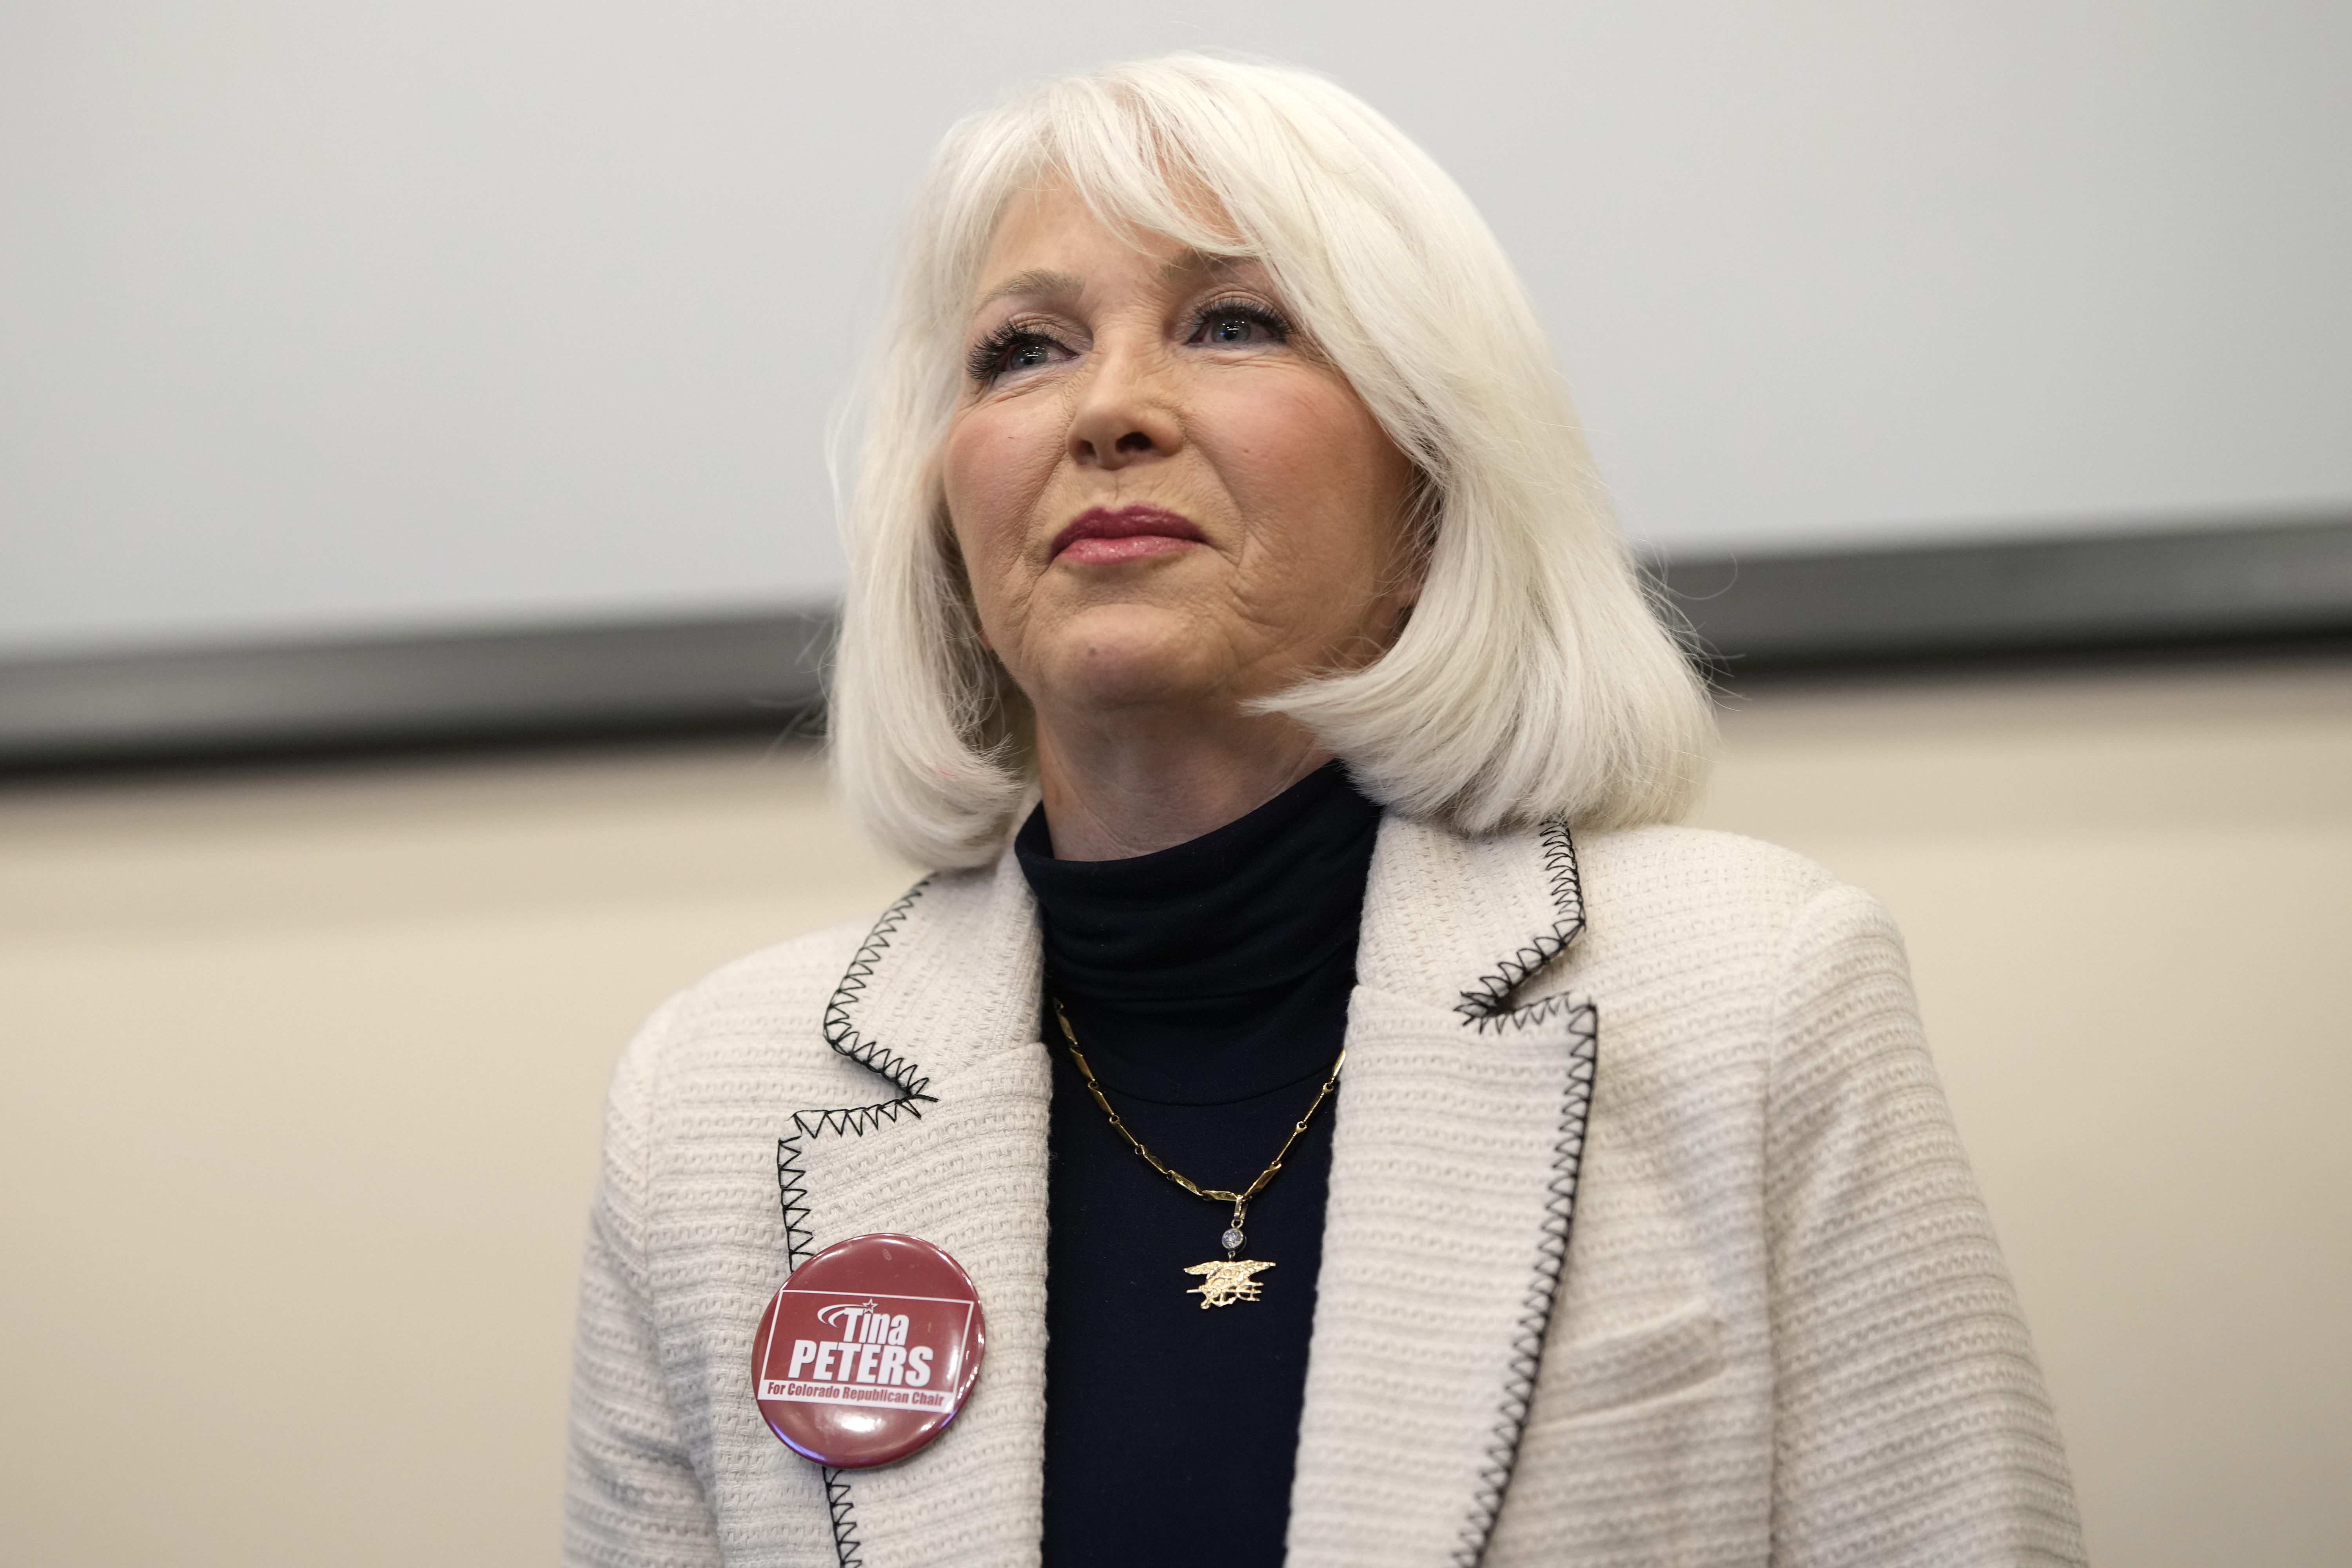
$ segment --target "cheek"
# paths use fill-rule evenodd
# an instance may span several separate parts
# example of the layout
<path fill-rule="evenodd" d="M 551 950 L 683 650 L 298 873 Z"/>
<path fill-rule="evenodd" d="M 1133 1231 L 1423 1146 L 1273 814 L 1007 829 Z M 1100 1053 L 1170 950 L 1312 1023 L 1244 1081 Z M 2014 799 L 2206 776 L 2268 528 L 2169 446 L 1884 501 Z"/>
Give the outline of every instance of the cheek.
<path fill-rule="evenodd" d="M 951 523 L 977 591 L 986 599 L 988 584 L 1013 572 L 1020 563 L 1029 521 L 1044 487 L 1053 472 L 1057 447 L 1041 437 L 1040 421 L 1027 409 L 996 407 L 975 410 L 959 417 L 950 426 L 941 455 L 942 488 Z"/>
<path fill-rule="evenodd" d="M 1337 579 L 1370 585 L 1391 563 L 1413 470 L 1350 389 L 1319 384 L 1273 387 L 1234 406 L 1226 476 L 1250 521 L 1253 543 L 1261 543 L 1290 563 L 1314 562 L 1316 581 L 1328 587 Z M 1310 574 L 1285 572 L 1285 577 L 1302 582 Z"/>

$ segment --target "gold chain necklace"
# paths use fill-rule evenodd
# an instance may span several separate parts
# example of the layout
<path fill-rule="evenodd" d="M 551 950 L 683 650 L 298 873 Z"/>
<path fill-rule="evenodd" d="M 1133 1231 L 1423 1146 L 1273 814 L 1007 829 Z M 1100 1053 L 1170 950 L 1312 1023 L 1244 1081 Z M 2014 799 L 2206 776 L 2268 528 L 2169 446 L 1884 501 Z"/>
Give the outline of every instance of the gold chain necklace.
<path fill-rule="evenodd" d="M 1282 1168 L 1284 1160 L 1335 1088 L 1347 1053 L 1343 1047 L 1311 1104 L 1296 1123 L 1273 1160 L 1246 1189 L 1240 1192 L 1203 1188 L 1160 1160 L 1130 1130 L 1112 1106 L 1080 1048 L 1073 1028 L 1058 998 L 1053 1005 L 1071 1056 L 1090 1094 L 1120 1136 L 1154 1170 L 1195 1197 L 1233 1205 L 1231 1224 L 1220 1238 L 1227 1257 L 1186 1268 L 1186 1274 L 1202 1277 L 1202 1283 L 1185 1293 L 1202 1295 L 1202 1309 L 1261 1299 L 1261 1285 L 1252 1277 L 1276 1264 L 1235 1258 L 1247 1240 L 1243 1228 L 1248 1205 Z"/>

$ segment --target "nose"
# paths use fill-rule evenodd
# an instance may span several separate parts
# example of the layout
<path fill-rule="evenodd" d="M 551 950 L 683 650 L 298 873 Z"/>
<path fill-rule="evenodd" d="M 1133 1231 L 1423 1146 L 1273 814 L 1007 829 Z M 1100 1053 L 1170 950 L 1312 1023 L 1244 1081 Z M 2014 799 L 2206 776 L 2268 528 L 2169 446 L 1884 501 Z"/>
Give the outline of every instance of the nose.
<path fill-rule="evenodd" d="M 1077 466 L 1112 471 L 1173 454 L 1183 442 L 1183 421 L 1170 367 L 1147 348 L 1113 342 L 1097 342 L 1068 430 L 1068 456 Z"/>

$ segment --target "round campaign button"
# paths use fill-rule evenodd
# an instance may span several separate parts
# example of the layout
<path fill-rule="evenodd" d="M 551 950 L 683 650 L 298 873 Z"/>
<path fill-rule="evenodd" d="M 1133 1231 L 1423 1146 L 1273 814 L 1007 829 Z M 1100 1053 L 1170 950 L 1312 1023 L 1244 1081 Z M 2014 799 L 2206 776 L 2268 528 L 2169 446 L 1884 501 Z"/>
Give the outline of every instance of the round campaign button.
<path fill-rule="evenodd" d="M 761 1319 L 752 1349 L 753 1389 L 762 1416 L 777 1436 L 801 1455 L 825 1466 L 848 1468 L 883 1465 L 905 1457 L 934 1438 L 959 1412 L 977 1378 L 984 1347 L 984 1325 L 976 1290 L 961 1265 L 931 1243 L 898 1234 L 871 1234 L 836 1243 L 802 1264 L 776 1293 Z"/>

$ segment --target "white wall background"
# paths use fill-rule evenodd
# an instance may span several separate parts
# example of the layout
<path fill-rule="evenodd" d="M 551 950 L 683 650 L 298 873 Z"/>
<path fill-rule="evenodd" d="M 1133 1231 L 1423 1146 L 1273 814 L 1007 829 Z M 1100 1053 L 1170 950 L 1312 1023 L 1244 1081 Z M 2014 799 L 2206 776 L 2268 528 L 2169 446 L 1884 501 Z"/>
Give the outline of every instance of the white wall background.
<path fill-rule="evenodd" d="M 1420 136 L 1486 205 L 1550 319 L 1631 527 L 1656 543 L 1691 549 L 2247 517 L 2352 501 L 2352 7 L 2325 0 L 1593 0 L 1108 5 L 651 0 L 10 0 L 0 32 L 0 651 L 729 607 L 824 596 L 839 584 L 819 434 L 868 320 L 891 216 L 928 148 L 955 115 L 1028 79 L 1087 61 L 1189 45 L 1250 48 L 1330 70 Z"/>

